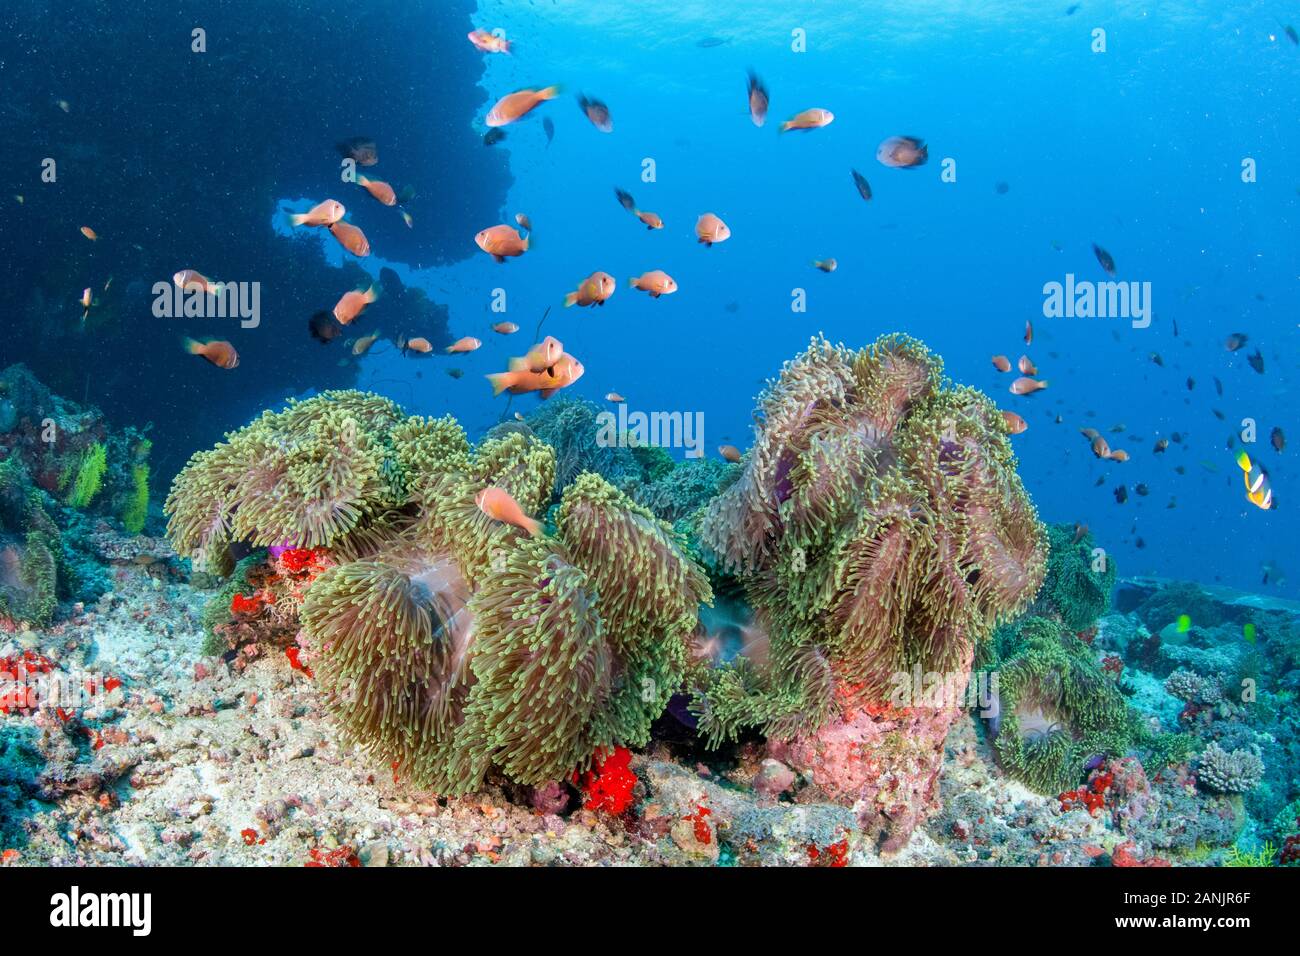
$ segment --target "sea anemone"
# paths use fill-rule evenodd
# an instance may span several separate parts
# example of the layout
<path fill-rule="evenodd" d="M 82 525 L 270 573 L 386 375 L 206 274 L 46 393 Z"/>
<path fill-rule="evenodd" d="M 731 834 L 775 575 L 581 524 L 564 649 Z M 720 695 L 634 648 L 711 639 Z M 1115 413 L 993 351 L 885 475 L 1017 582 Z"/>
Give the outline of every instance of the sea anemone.
<path fill-rule="evenodd" d="M 1117 572 L 1113 559 L 1107 554 L 1100 562 L 1094 554 L 1096 545 L 1090 531 L 1067 524 L 1049 525 L 1050 552 L 1044 584 L 1036 605 L 1044 613 L 1056 614 L 1074 632 L 1086 630 L 1108 609 Z"/>
<path fill-rule="evenodd" d="M 333 566 L 303 584 L 301 641 L 312 654 L 313 673 L 344 736 L 419 785 L 450 794 L 474 790 L 493 772 L 523 784 L 541 785 L 586 768 L 596 752 L 648 743 L 651 724 L 682 685 L 700 603 L 712 597 L 707 579 L 673 529 L 597 475 L 584 472 L 565 487 L 552 532 L 536 537 L 486 514 L 475 501 L 486 486 L 505 490 L 526 514 L 543 515 L 553 496 L 556 462 L 553 448 L 528 431 L 500 432 L 472 447 L 454 419 L 405 418 L 391 402 L 361 393 L 328 393 L 265 415 L 210 451 L 196 455 L 175 481 L 167 505 L 172 542 L 182 554 L 229 556 L 229 544 L 324 549 Z"/>
<path fill-rule="evenodd" d="M 387 553 L 379 560 L 354 561 L 323 572 L 308 590 L 301 612 L 302 623 L 319 653 L 315 671 L 326 693 L 327 705 L 348 738 L 421 781 L 447 786 L 442 770 L 453 735 L 461 720 L 475 630 L 473 616 L 468 610 L 469 588 L 455 563 L 447 554 Z"/>
<path fill-rule="evenodd" d="M 892 334 L 857 352 L 817 339 L 760 395 L 755 442 L 745 456 L 741 476 L 710 503 L 698 522 L 700 544 L 720 575 L 733 575 L 771 633 L 772 659 L 766 674 L 746 664 L 733 676 L 715 675 L 698 687 L 701 728 L 713 740 L 734 739 L 744 725 L 756 725 L 771 736 L 813 730 L 833 712 L 819 662 L 824 662 L 841 699 L 866 703 L 886 699 L 897 675 L 919 664 L 926 672 L 963 670 L 975 645 L 1028 604 L 1041 585 L 1047 557 L 1046 534 L 1019 480 L 1001 414 L 983 394 L 944 383 L 939 361 L 914 339 Z"/>
<path fill-rule="evenodd" d="M 472 604 L 477 627 L 473 663 L 475 683 L 453 763 L 455 775 L 468 790 L 478 786 L 487 770 L 494 765 L 516 782 L 538 785 L 567 776 L 594 753 L 601 742 L 593 739 L 593 719 L 606 704 L 611 690 L 613 658 L 597 608 L 598 598 L 586 573 L 555 551 L 554 542 L 530 541 L 513 550 L 482 584 Z"/>
<path fill-rule="evenodd" d="M 1053 795 L 1076 786 L 1084 776 L 1086 762 L 1095 755 L 1122 756 L 1136 734 L 1134 723 L 1123 696 L 1097 663 L 1090 647 L 1053 620 L 1033 616 L 1020 624 L 1008 655 L 996 664 L 998 703 L 994 749 L 1002 768 L 1036 792 Z"/>
<path fill-rule="evenodd" d="M 403 501 L 402 474 L 389 431 L 403 419 L 398 408 L 386 399 L 360 392 L 331 391 L 304 401 L 293 400 L 283 412 L 269 412 L 213 449 L 195 454 L 174 481 L 164 508 L 170 516 L 168 533 L 178 553 L 215 562 L 220 570 L 222 552 L 231 543 L 243 541 L 254 546 L 272 546 L 288 540 L 305 547 L 330 546 L 370 518 Z"/>

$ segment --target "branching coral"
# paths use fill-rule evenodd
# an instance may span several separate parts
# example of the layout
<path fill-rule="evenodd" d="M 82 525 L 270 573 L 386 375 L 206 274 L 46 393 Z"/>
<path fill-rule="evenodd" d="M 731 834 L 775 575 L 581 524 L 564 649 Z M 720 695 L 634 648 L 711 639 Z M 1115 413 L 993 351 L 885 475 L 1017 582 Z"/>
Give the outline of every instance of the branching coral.
<path fill-rule="evenodd" d="M 733 738 L 747 725 L 758 725 L 771 734 L 814 729 L 832 710 L 828 690 L 836 684 L 851 702 L 887 700 L 896 675 L 919 665 L 926 671 L 962 671 L 975 644 L 1032 600 L 1043 579 L 1047 554 L 1046 534 L 1021 486 L 1002 416 L 987 398 L 972 390 L 943 384 L 940 362 L 917 341 L 895 334 L 857 352 L 816 339 L 759 397 L 757 435 L 739 478 L 711 503 L 699 522 L 700 540 L 722 571 L 737 576 L 772 639 L 769 665 L 717 671 L 703 680 L 697 704 L 703 732 L 714 741 Z"/>
<path fill-rule="evenodd" d="M 1180 668 L 1171 673 L 1164 683 L 1165 689 L 1173 696 L 1187 703 L 1202 706 L 1217 704 L 1224 697 L 1220 681 L 1214 677 L 1206 677 L 1189 670 Z"/>
<path fill-rule="evenodd" d="M 1247 793 L 1259 785 L 1264 773 L 1264 764 L 1258 754 L 1244 748 L 1228 752 L 1216 741 L 1210 743 L 1202 752 L 1198 759 L 1196 773 L 1198 783 L 1212 791 L 1222 793 Z"/>

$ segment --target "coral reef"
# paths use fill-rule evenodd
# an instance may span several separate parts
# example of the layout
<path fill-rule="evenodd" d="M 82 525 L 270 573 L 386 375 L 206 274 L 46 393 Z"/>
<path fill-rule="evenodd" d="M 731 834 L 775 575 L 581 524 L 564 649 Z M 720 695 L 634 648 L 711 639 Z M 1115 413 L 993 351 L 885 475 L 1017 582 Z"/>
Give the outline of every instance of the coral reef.
<path fill-rule="evenodd" d="M 1111 577 L 1091 567 L 1092 539 L 1040 524 L 1019 483 L 1001 417 L 982 395 L 943 383 L 937 362 L 915 342 L 891 336 L 858 353 L 816 341 L 762 396 L 757 439 L 740 464 L 668 461 L 659 450 L 585 447 L 590 417 L 569 408 L 547 442 L 528 420 L 503 424 L 474 444 L 454 420 L 411 417 L 378 395 L 332 391 L 263 415 L 190 461 L 167 497 L 170 539 L 192 566 L 189 584 L 164 541 L 126 534 L 124 495 L 143 445 L 99 432 L 69 446 L 60 469 L 100 441 L 110 466 L 84 513 L 39 486 L 30 459 L 0 461 L 0 512 L 14 569 L 31 553 L 32 580 L 57 593 L 69 553 L 90 554 L 117 591 L 92 607 L 48 605 L 61 623 L 37 638 L 60 670 L 86 657 L 91 632 L 134 690 L 58 718 L 42 710 L 1 716 L 0 747 L 17 761 L 0 783 L 0 800 L 100 801 L 77 847 L 44 838 L 44 824 L 5 832 L 24 852 L 61 860 L 139 858 L 111 834 L 124 823 L 143 833 L 149 859 L 301 862 L 310 865 L 596 861 L 831 866 L 869 862 L 1148 866 L 1295 859 L 1297 733 L 1285 677 L 1294 617 L 1285 609 L 1201 594 L 1192 626 L 1167 619 L 1153 635 L 1136 607 L 1184 604 L 1190 590 L 1150 587 L 1125 612 L 1104 614 Z M 168 770 L 203 726 L 214 743 L 202 772 L 236 780 L 215 799 Z M 537 536 L 487 517 L 475 500 L 487 486 L 501 487 L 541 523 Z M 235 797 L 282 747 L 286 797 L 265 803 Z M 995 715 L 969 672 L 975 656 L 998 674 Z M 126 657 L 113 645 L 125 633 L 150 636 Z M 560 483 L 557 451 L 586 463 Z M 220 833 L 189 809 L 217 804 Z M 319 817 L 321 800 L 348 806 Z M 1146 586 L 1120 582 L 1126 601 Z"/>
<path fill-rule="evenodd" d="M 1223 749 L 1217 741 L 1213 741 L 1201 752 L 1196 769 L 1198 782 L 1214 792 L 1225 793 L 1245 793 L 1257 787 L 1264 775 L 1264 763 L 1257 754 L 1245 749 L 1239 749 L 1229 752 Z"/>
<path fill-rule="evenodd" d="M 709 505 L 698 521 L 700 542 L 719 575 L 736 577 L 764 635 L 762 661 L 745 659 L 702 672 L 696 686 L 700 730 L 713 742 L 733 740 L 749 726 L 821 765 L 817 786 L 829 796 L 875 808 L 885 799 L 875 782 L 861 780 L 855 764 L 829 757 L 848 744 L 867 761 L 878 761 L 876 778 L 896 793 L 886 802 L 924 808 L 933 804 L 944 731 L 958 712 L 975 646 L 989 637 L 995 625 L 1023 609 L 1039 590 L 1047 560 L 1047 535 L 1020 483 L 1002 415 L 982 393 L 943 383 L 940 364 L 918 341 L 890 335 L 857 352 L 816 339 L 759 398 L 757 434 L 740 476 Z M 893 698 L 913 672 L 953 675 L 951 693 L 917 726 L 893 728 L 861 740 L 875 707 Z M 888 844 L 898 846 L 919 818 L 910 812 L 880 822 Z M 898 704 L 905 709 L 919 702 L 917 687 Z"/>
<path fill-rule="evenodd" d="M 344 734 L 418 784 L 449 793 L 476 790 L 493 770 L 520 784 L 543 785 L 581 770 L 601 751 L 649 742 L 650 725 L 682 682 L 698 605 L 710 598 L 708 583 L 671 528 L 595 473 L 581 472 L 564 489 L 551 533 L 535 539 L 491 519 L 475 505 L 476 494 L 489 485 L 506 489 L 527 513 L 538 513 L 551 501 L 556 455 L 550 446 L 522 431 L 499 432 L 472 448 L 454 421 L 407 418 L 389 401 L 359 392 L 329 392 L 264 416 L 211 451 L 198 453 L 176 479 L 167 503 L 172 539 L 180 553 L 229 566 L 229 546 L 322 548 L 336 562 L 305 588 L 300 614 L 306 655 Z M 229 599 L 253 585 L 246 566 Z M 212 603 L 218 615 L 227 593 Z"/>
<path fill-rule="evenodd" d="M 1045 618 L 1031 617 L 1020 625 L 1014 646 L 997 662 L 999 713 L 989 721 L 996 730 L 993 743 L 999 760 L 1006 771 L 1039 793 L 1050 794 L 1071 789 L 1085 776 L 1087 764 L 1100 758 L 1121 757 L 1126 753 L 1132 732 L 1128 707 L 1113 678 L 1104 672 L 1091 648 L 1060 625 Z"/>
<path fill-rule="evenodd" d="M 637 487 L 633 492 L 634 497 L 661 518 L 675 524 L 683 522 L 740 476 L 742 469 L 738 465 L 713 458 L 687 459 L 670 470 Z"/>
<path fill-rule="evenodd" d="M 1049 525 L 1050 555 L 1042 589 L 1035 603 L 1036 611 L 1058 616 L 1072 632 L 1087 630 L 1110 607 L 1111 595 L 1117 572 L 1114 562 L 1103 550 L 1098 549 L 1089 530 L 1066 524 Z"/>
<path fill-rule="evenodd" d="M 148 516 L 147 464 L 148 443 L 137 429 L 111 430 L 97 409 L 84 407 L 52 394 L 20 364 L 0 371 L 0 413 L 0 538 L 0 617 L 40 625 L 50 621 L 59 600 L 93 600 L 107 587 L 91 538 L 111 517 L 134 509 L 129 533 L 143 530 Z"/>
<path fill-rule="evenodd" d="M 0 635 L 0 672 L 17 657 L 34 667 L 97 675 L 106 693 L 67 711 L 16 709 L 0 714 L 0 855 L 6 865 L 170 865 L 525 866 L 632 865 L 841 866 L 845 865 L 1192 866 L 1300 863 L 1300 794 L 1263 817 L 1252 802 L 1286 773 L 1286 757 L 1266 756 L 1265 780 L 1250 794 L 1217 794 L 1200 787 L 1186 754 L 1171 767 L 1132 754 L 1103 761 L 1061 794 L 1035 795 L 1002 771 L 974 713 L 959 713 L 941 746 L 935 812 L 920 802 L 914 838 L 903 848 L 881 840 L 880 817 L 809 798 L 823 767 L 795 770 L 755 736 L 712 753 L 665 732 L 676 717 L 662 716 L 646 748 L 603 750 L 574 775 L 526 789 L 491 771 L 477 792 L 457 798 L 412 787 L 406 772 L 379 772 L 373 753 L 340 746 L 326 682 L 309 678 L 322 666 L 322 654 L 297 645 L 295 616 L 331 563 L 323 550 L 270 547 L 244 557 L 240 583 L 223 597 L 231 635 L 247 641 L 218 658 L 200 653 L 202 608 L 212 598 L 179 575 L 163 541 L 99 530 L 87 538 L 112 572 L 114 592 L 83 608 L 63 605 L 57 625 L 22 636 L 40 651 L 17 649 L 18 635 Z M 1265 694 L 1257 705 L 1198 711 L 1192 725 L 1231 752 L 1268 733 L 1290 748 L 1296 737 L 1285 711 Z M 936 709 L 870 706 L 859 728 L 886 728 L 921 761 L 929 758 L 909 719 L 943 718 Z M 846 733 L 841 747 L 814 750 L 828 765 L 841 756 L 865 775 L 883 771 L 887 786 L 908 787 L 904 763 L 859 761 Z M 1139 626 L 1120 614 L 1100 620 L 1093 648 L 1100 660 Z M 1002 653 L 1013 649 L 1020 634 L 1014 625 L 998 635 Z M 880 735 L 867 738 L 869 757 L 887 753 Z M 902 818 L 911 790 L 899 790 L 899 806 L 882 805 Z M 750 627 L 733 607 L 721 616 Z M 274 644 L 277 653 L 248 653 Z"/>

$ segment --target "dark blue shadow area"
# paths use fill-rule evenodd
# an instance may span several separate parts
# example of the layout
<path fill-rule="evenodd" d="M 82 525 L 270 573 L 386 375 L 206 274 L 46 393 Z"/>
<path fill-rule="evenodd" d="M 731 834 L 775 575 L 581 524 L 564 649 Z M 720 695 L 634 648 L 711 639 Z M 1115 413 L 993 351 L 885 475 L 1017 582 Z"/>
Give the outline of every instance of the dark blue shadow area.
<path fill-rule="evenodd" d="M 13 281 L 0 284 L 0 310 L 7 318 L 0 365 L 22 359 L 55 391 L 100 405 L 114 421 L 152 423 L 159 475 L 171 475 L 187 455 L 290 393 L 350 385 L 357 367 L 311 341 L 306 328 L 313 312 L 330 308 L 361 273 L 327 266 L 314 243 L 286 241 L 270 228 L 279 197 L 338 198 L 384 259 L 435 264 L 467 255 L 466 237 L 496 216 L 509 181 L 504 154 L 484 149 L 470 123 L 486 97 L 477 86 L 483 59 L 464 39 L 474 4 L 463 0 L 375 0 L 363 4 L 258 2 L 39 3 L 17 0 L 0 11 L 0 126 L 6 130 L 8 182 L 5 199 L 0 254 Z M 152 315 L 152 286 L 189 267 L 219 281 L 260 282 L 260 326 L 246 329 L 230 319 L 163 319 Z M 339 140 L 366 136 L 378 143 L 380 163 L 365 173 L 414 188 L 413 229 L 354 185 L 340 183 Z M 227 339 L 241 352 L 240 374 L 231 374 L 182 351 L 185 337 Z M 87 286 L 99 300 L 84 323 L 78 299 Z M 193 29 L 206 30 L 206 53 L 191 51 Z M 42 160 L 55 159 L 57 181 L 42 183 Z M 93 243 L 78 231 L 82 224 L 98 233 Z"/>

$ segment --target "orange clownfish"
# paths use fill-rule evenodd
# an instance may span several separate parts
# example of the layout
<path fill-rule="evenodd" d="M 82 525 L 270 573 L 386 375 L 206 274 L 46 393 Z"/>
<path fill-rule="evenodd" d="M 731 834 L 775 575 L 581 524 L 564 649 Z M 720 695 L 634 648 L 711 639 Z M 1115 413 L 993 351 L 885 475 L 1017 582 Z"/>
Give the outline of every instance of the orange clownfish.
<path fill-rule="evenodd" d="M 333 315 L 338 322 L 344 325 L 350 324 L 367 306 L 375 301 L 377 297 L 376 287 L 372 284 L 366 291 L 353 290 L 344 294 L 333 309 Z"/>
<path fill-rule="evenodd" d="M 1022 417 L 1015 413 L 1010 411 L 1002 410 L 1001 413 L 1006 427 L 1009 434 L 1016 435 L 1021 434 L 1027 430 L 1028 425 Z"/>
<path fill-rule="evenodd" d="M 511 369 L 515 368 L 517 363 L 523 368 L 536 373 L 541 372 L 553 366 L 563 354 L 563 345 L 558 339 L 548 335 L 539 343 L 533 346 L 525 356 L 517 360 L 512 360 Z"/>
<path fill-rule="evenodd" d="M 596 271 L 586 278 L 578 287 L 576 291 L 566 294 L 564 302 L 565 307 L 576 305 L 583 307 L 587 307 L 596 305 L 603 306 L 616 289 L 616 282 L 610 274 L 600 271 Z"/>
<path fill-rule="evenodd" d="M 228 341 L 215 341 L 201 342 L 191 339 L 186 339 L 184 343 L 186 350 L 193 355 L 199 355 L 220 368 L 228 370 L 233 369 L 239 365 L 239 356 L 234 347 Z"/>
<path fill-rule="evenodd" d="M 498 225 L 480 231 L 475 237 L 475 243 L 481 249 L 492 256 L 499 263 L 505 262 L 505 257 L 517 257 L 528 251 L 531 237 L 525 236 L 521 237 L 517 230 L 507 225 Z"/>
<path fill-rule="evenodd" d="M 503 37 L 481 29 L 476 29 L 467 35 L 468 39 L 478 50 L 488 53 L 511 53 L 510 42 Z"/>
<path fill-rule="evenodd" d="M 664 224 L 661 218 L 657 214 L 638 209 L 632 196 L 627 191 L 615 187 L 615 193 L 621 205 L 628 211 L 632 213 L 650 230 L 662 229 Z"/>
<path fill-rule="evenodd" d="M 1015 380 L 1010 387 L 1010 391 L 1014 394 L 1019 395 L 1027 395 L 1037 391 L 1048 387 L 1048 382 L 1036 380 L 1028 377 L 1020 377 Z"/>
<path fill-rule="evenodd" d="M 698 242 L 708 246 L 727 240 L 731 235 L 729 227 L 716 215 L 712 213 L 705 213 L 697 219 L 696 230 Z"/>
<path fill-rule="evenodd" d="M 780 132 L 791 130 L 809 130 L 828 126 L 834 119 L 834 115 L 828 110 L 817 108 L 802 111 L 780 125 Z"/>
<path fill-rule="evenodd" d="M 477 493 L 474 502 L 483 513 L 494 520 L 515 526 L 527 532 L 531 536 L 536 537 L 542 534 L 542 526 L 540 522 L 525 515 L 520 506 L 508 492 L 498 487 L 487 487 Z"/>
<path fill-rule="evenodd" d="M 359 175 L 356 183 L 366 189 L 372 197 L 384 205 L 389 206 L 395 206 L 397 202 L 396 194 L 391 185 L 382 181 L 370 179 L 363 175 Z"/>
<path fill-rule="evenodd" d="M 347 251 L 359 257 L 367 257 L 370 253 L 370 248 L 367 238 L 361 229 L 346 222 L 338 221 L 328 226 L 329 232 Z"/>
<path fill-rule="evenodd" d="M 176 286 L 184 292 L 197 290 L 216 295 L 221 293 L 224 284 L 214 282 L 195 270 L 187 269 L 179 271 L 173 275 L 173 280 Z"/>
<path fill-rule="evenodd" d="M 487 378 L 492 385 L 494 395 L 498 395 L 503 391 L 509 390 L 513 395 L 537 391 L 543 399 L 549 398 L 555 391 L 573 384 L 580 378 L 585 370 L 583 364 L 565 352 L 553 365 L 539 372 L 531 371 L 520 358 L 511 360 L 511 368 L 505 372 L 489 374 Z"/>
<path fill-rule="evenodd" d="M 679 287 L 673 278 L 661 270 L 651 270 L 638 277 L 634 277 L 629 280 L 631 287 L 647 292 L 651 297 L 657 298 L 662 295 L 675 293 Z"/>
<path fill-rule="evenodd" d="M 329 199 L 317 205 L 306 213 L 290 215 L 291 224 L 296 227 L 301 225 L 316 226 L 329 226 L 339 221 L 345 213 L 345 207 L 335 200 Z"/>

